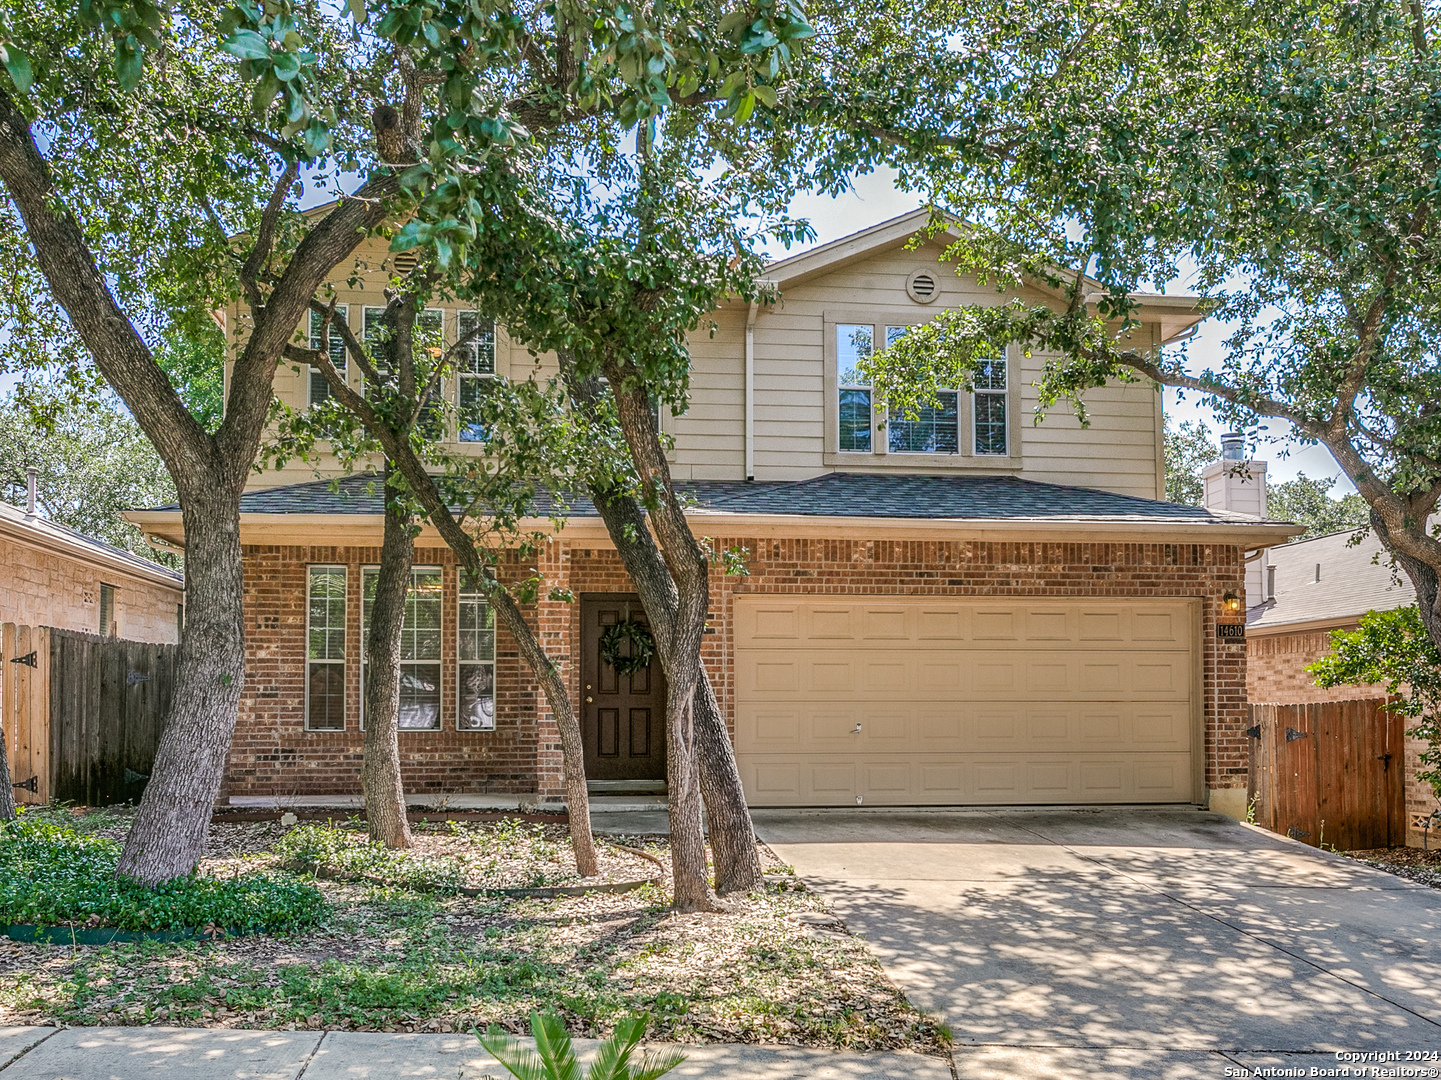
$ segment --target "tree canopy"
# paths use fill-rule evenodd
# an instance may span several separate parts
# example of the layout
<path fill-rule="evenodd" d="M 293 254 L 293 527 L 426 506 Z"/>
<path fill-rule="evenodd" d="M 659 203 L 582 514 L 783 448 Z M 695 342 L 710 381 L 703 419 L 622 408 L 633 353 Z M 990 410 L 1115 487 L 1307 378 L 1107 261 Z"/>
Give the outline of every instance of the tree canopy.
<path fill-rule="evenodd" d="M 951 230 L 949 255 L 959 267 L 1001 284 L 1026 278 L 1052 288 L 1059 298 L 1048 305 L 1001 304 L 949 311 L 873 358 L 871 375 L 893 408 L 914 409 L 942 386 L 968 386 L 976 364 L 1007 343 L 1048 355 L 1039 410 L 1068 401 L 1084 419 L 1086 391 L 1111 380 L 1138 378 L 1205 394 L 1230 426 L 1253 431 L 1263 416 L 1287 421 L 1294 439 L 1325 445 L 1368 506 L 1372 525 L 1418 586 L 1422 616 L 1441 641 L 1437 580 L 1441 545 L 1424 527 L 1441 494 L 1441 283 L 1438 146 L 1441 140 L 1441 59 L 1433 47 L 1438 12 L 1433 6 L 1327 0 L 1246 3 L 1218 0 L 1179 5 L 1120 0 L 1103 6 L 1029 2 L 997 9 L 942 2 L 915 16 L 956 46 L 938 61 L 900 37 L 885 38 L 890 63 L 910 72 L 910 106 L 892 94 L 855 137 L 882 143 L 907 179 L 968 225 Z M 1231 326 L 1219 364 L 1196 371 L 1183 348 L 1159 356 L 1128 337 L 1143 309 L 1135 290 L 1181 279 L 1186 273 L 1212 315 Z M 859 81 L 836 95 L 839 107 L 866 112 L 865 86 Z M 980 67 L 982 92 L 958 75 Z"/>

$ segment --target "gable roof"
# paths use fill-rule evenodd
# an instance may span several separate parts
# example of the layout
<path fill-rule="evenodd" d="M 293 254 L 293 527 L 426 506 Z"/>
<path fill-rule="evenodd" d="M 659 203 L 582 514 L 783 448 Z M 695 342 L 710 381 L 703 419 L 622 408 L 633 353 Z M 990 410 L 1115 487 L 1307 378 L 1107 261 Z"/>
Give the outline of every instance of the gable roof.
<path fill-rule="evenodd" d="M 183 575 L 159 564 L 37 515 L 28 515 L 21 508 L 0 501 L 0 533 L 45 549 L 90 563 L 142 577 L 156 584 L 177 588 L 183 588 Z"/>
<path fill-rule="evenodd" d="M 768 263 L 764 277 L 783 289 L 832 272 L 903 244 L 925 230 L 931 219 L 931 211 L 924 207 L 895 217 L 801 253 Z M 1160 322 L 1162 345 L 1184 336 L 1207 315 L 1200 297 L 1189 294 L 1170 294 L 1133 291 L 1132 296 L 1144 318 Z M 1100 282 L 1087 278 L 1087 285 L 1093 294 L 1102 290 Z M 958 235 L 963 222 L 953 217 L 949 232 Z M 1039 283 L 1032 283 L 1047 293 L 1055 291 Z M 1095 297 L 1087 295 L 1088 302 Z"/>
<path fill-rule="evenodd" d="M 1250 607 L 1247 616 L 1248 633 L 1299 629 L 1303 623 L 1317 628 L 1352 624 L 1368 610 L 1392 610 L 1415 602 L 1415 590 L 1403 574 L 1398 584 L 1382 545 L 1370 534 L 1361 545 L 1349 545 L 1354 529 L 1270 548 L 1269 564 L 1275 567 L 1275 598 Z"/>

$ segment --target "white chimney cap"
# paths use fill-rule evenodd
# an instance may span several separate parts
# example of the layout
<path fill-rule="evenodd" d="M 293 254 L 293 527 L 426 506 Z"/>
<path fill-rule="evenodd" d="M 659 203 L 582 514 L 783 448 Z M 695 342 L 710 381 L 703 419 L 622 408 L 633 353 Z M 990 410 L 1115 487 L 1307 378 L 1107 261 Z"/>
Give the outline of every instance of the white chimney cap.
<path fill-rule="evenodd" d="M 1221 434 L 1221 456 L 1223 460 L 1245 460 L 1245 440 L 1243 432 L 1231 431 Z"/>

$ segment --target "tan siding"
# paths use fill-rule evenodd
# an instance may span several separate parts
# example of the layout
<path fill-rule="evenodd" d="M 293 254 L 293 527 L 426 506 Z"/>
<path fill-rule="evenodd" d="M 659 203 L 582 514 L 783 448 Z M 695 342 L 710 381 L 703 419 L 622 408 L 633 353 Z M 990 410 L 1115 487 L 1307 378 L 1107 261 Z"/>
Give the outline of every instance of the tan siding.
<path fill-rule="evenodd" d="M 800 479 L 838 468 L 872 471 L 952 472 L 951 460 L 909 455 L 860 455 L 840 462 L 826 452 L 827 410 L 834 408 L 826 383 L 826 318 L 876 323 L 923 321 L 950 305 L 1004 303 L 1012 297 L 936 263 L 938 244 L 910 252 L 900 246 L 790 287 L 775 307 L 761 310 L 754 327 L 754 461 L 757 479 Z M 1041 375 L 1043 357 L 1023 359 L 1013 373 L 1012 458 L 991 463 L 964 454 L 955 459 L 957 473 L 1000 472 L 1041 481 L 1093 487 L 1153 498 L 1165 485 L 1158 461 L 1159 397 L 1145 384 L 1106 387 L 1087 394 L 1092 425 L 1083 429 L 1064 405 L 1057 406 L 1040 426 L 1032 423 L 1037 396 L 1032 384 Z M 742 479 L 745 465 L 745 304 L 725 304 L 690 338 L 693 364 L 689 407 L 683 417 L 663 416 L 663 428 L 676 439 L 671 461 L 677 478 Z M 385 244 L 376 240 L 362 247 L 358 259 L 378 269 L 364 273 L 359 289 L 341 288 L 339 300 L 350 305 L 350 325 L 359 330 L 363 307 L 383 304 Z M 554 355 L 532 356 L 525 347 L 511 343 L 501 329 L 497 343 L 497 368 L 515 378 L 549 378 L 557 372 Z M 921 267 L 936 271 L 941 297 L 932 305 L 915 305 L 903 292 L 907 276 Z M 304 408 L 308 376 L 287 364 L 276 376 L 276 395 L 293 408 Z M 317 475 L 312 465 L 295 463 L 252 480 L 252 487 L 301 482 Z M 1056 302 L 1041 290 L 1027 287 L 1019 294 L 1029 303 Z M 455 302 L 445 303 L 448 336 L 453 335 Z M 239 308 L 227 313 L 230 327 L 245 326 Z M 1154 340 L 1154 327 L 1147 326 L 1138 340 Z M 322 472 L 334 472 L 334 462 L 321 462 Z"/>

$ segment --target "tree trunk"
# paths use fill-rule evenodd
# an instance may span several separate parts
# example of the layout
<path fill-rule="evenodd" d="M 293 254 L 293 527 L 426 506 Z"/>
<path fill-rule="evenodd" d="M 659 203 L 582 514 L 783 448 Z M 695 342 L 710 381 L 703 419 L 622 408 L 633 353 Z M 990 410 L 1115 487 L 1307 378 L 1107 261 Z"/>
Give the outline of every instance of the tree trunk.
<path fill-rule="evenodd" d="M 679 912 L 717 911 L 709 884 L 700 792 L 697 773 L 694 715 L 695 685 L 669 683 L 667 691 L 667 735 L 670 841 L 672 860 L 674 907 Z"/>
<path fill-rule="evenodd" d="M 694 695 L 696 739 L 700 785 L 705 807 L 715 872 L 715 889 L 720 896 L 757 891 L 763 886 L 763 879 L 753 822 L 749 813 L 729 731 L 703 666 Z"/>
<path fill-rule="evenodd" d="M 650 522 L 659 541 L 659 548 L 675 597 L 673 616 L 662 631 L 669 642 L 661 657 L 668 681 L 667 732 L 671 840 L 675 907 L 681 911 L 720 910 L 708 883 L 696 748 L 694 695 L 702 674 L 700 651 L 709 605 L 709 567 L 704 553 L 691 533 L 675 493 L 645 389 L 636 370 L 607 355 L 602 366 L 610 386 L 619 423 L 650 510 Z"/>
<path fill-rule="evenodd" d="M 374 597 L 370 605 L 370 624 L 366 641 L 364 743 L 361 777 L 370 838 L 393 850 L 411 847 L 401 773 L 398 739 L 398 719 L 402 629 L 413 558 L 413 541 L 408 513 L 401 495 L 388 483 L 390 470 L 387 466 L 386 503 L 383 544 Z"/>
<path fill-rule="evenodd" d="M 492 574 L 475 541 L 451 512 L 435 481 L 404 434 L 368 405 L 366 400 L 349 387 L 322 350 L 316 358 L 335 397 L 358 418 L 383 447 L 393 468 L 402 476 L 411 493 L 457 559 L 462 570 L 482 586 L 501 626 L 506 627 L 550 706 L 561 741 L 563 774 L 574 857 L 580 877 L 594 877 L 599 873 L 589 815 L 588 794 L 584 772 L 582 735 L 565 683 L 531 629 L 515 599 Z M 344 325 L 340 329 L 351 352 L 363 357 L 362 345 Z"/>
<path fill-rule="evenodd" d="M 191 477 L 182 507 L 186 544 L 185 600 L 186 615 L 171 709 L 162 732 L 152 771 L 116 869 L 118 873 L 150 886 L 189 874 L 203 855 L 211 816 L 219 793 L 244 680 L 245 646 L 241 550 L 238 526 L 238 492 L 228 476 L 207 486 L 200 477 Z"/>
<path fill-rule="evenodd" d="M 729 733 L 703 664 L 699 665 L 693 700 L 696 757 L 715 870 L 715 890 L 720 895 L 749 892 L 761 887 L 763 880 L 755 835 Z M 672 646 L 679 603 L 674 584 L 635 499 L 625 493 L 595 492 L 592 497 L 652 623 L 663 668 L 669 672 L 678 665 Z"/>
<path fill-rule="evenodd" d="M 1398 548 L 1381 514 L 1373 508 L 1370 514 L 1371 524 L 1378 537 L 1409 577 L 1416 591 L 1418 609 L 1421 620 L 1434 644 L 1441 650 L 1441 605 L 1441 577 L 1438 573 L 1438 568 Z M 1424 522 L 1421 529 L 1425 531 Z"/>

